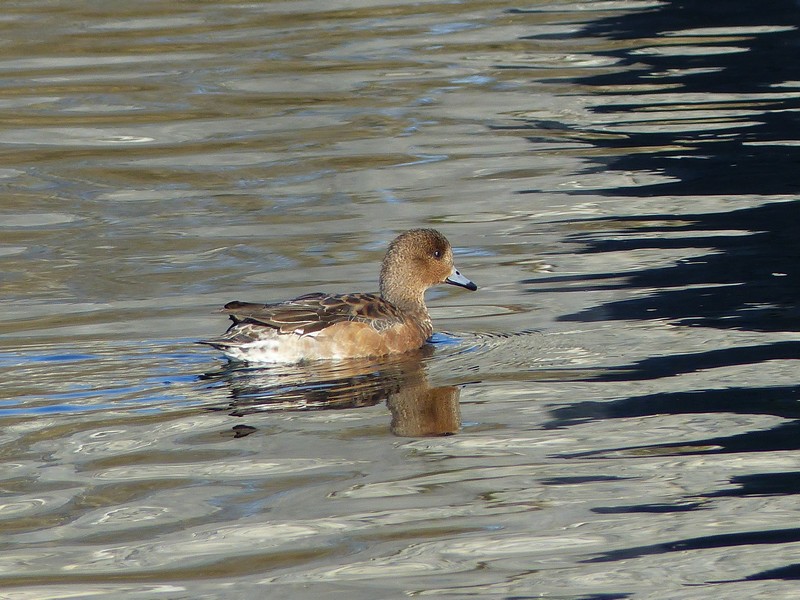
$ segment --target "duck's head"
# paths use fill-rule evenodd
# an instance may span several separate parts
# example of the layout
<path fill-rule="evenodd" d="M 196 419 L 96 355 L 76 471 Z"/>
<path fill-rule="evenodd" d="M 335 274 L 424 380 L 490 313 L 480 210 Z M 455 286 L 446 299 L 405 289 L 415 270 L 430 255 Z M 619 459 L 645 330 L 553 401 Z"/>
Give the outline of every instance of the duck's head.
<path fill-rule="evenodd" d="M 431 286 L 444 283 L 460 286 L 473 291 L 477 289 L 476 285 L 457 270 L 454 264 L 451 245 L 441 233 L 433 229 L 412 229 L 401 234 L 391 242 L 383 262 L 380 277 L 380 290 L 383 297 L 394 304 L 402 308 L 411 304 L 415 306 L 424 305 L 424 292 Z"/>

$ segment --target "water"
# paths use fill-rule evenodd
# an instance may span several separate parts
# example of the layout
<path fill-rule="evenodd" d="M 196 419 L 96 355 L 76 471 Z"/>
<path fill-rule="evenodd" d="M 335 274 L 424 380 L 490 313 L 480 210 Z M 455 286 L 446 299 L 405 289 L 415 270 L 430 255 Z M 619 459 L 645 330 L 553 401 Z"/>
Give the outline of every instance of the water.
<path fill-rule="evenodd" d="M 0 270 L 5 303 L 0 319 L 0 598 L 387 598 L 415 596 L 470 598 L 795 598 L 800 561 L 796 361 L 798 354 L 798 111 L 800 100 L 796 3 L 627 1 L 531 2 L 69 2 L 44 0 L 4 5 L 0 51 Z M 429 348 L 393 359 L 262 369 L 230 366 L 212 350 L 192 343 L 225 330 L 225 319 L 213 310 L 228 300 L 278 300 L 311 291 L 373 291 L 384 247 L 398 231 L 417 226 L 437 226 L 453 241 L 459 267 L 480 290 L 435 289 L 428 298 L 438 333 Z"/>

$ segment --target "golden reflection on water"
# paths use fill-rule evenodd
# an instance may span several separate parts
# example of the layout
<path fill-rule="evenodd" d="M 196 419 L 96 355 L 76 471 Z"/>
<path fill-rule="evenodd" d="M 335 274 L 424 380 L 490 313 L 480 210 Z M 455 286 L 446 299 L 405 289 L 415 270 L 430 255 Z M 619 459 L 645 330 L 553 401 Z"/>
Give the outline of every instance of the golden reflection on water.
<path fill-rule="evenodd" d="M 425 360 L 433 355 L 433 347 L 428 345 L 418 351 L 377 359 L 356 359 L 331 362 L 317 361 L 298 365 L 257 368 L 231 362 L 221 370 L 204 374 L 201 379 L 224 385 L 231 399 L 228 405 L 214 409 L 228 412 L 231 416 L 242 417 L 258 413 L 288 411 L 320 411 L 364 408 L 385 402 L 391 414 L 390 429 L 394 435 L 408 437 L 456 434 L 460 428 L 459 389 L 456 385 L 433 387 L 429 384 Z M 234 430 L 239 436 L 252 433 L 254 429 L 245 424 L 237 424 Z"/>

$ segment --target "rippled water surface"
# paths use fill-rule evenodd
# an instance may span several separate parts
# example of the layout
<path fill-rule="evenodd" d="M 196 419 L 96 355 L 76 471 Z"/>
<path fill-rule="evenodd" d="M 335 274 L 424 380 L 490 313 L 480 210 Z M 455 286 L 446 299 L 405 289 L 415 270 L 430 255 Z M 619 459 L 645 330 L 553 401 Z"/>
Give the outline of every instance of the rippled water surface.
<path fill-rule="evenodd" d="M 9 598 L 536 598 L 796 598 L 800 568 L 799 278 L 800 50 L 797 2 L 632 0 L 575 2 L 527 1 L 144 2 L 36 0 L 4 3 L 0 24 L 0 270 L 4 302 L 0 323 L 0 598 Z M 390 359 L 259 368 L 228 364 L 212 349 L 192 343 L 225 330 L 225 318 L 213 310 L 228 300 L 274 301 L 312 291 L 373 291 L 385 246 L 400 230 L 436 226 L 453 241 L 458 266 L 480 290 L 436 289 L 427 296 L 438 333 L 423 350 Z"/>

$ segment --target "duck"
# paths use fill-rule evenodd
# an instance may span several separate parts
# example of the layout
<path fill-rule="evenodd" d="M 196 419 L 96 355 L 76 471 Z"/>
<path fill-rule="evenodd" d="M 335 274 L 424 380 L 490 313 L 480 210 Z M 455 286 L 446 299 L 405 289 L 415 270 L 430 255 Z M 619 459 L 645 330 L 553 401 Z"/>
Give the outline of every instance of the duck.
<path fill-rule="evenodd" d="M 460 273 L 454 264 L 452 247 L 446 237 L 435 229 L 419 228 L 402 232 L 389 245 L 380 269 L 379 292 L 332 294 L 318 292 L 310 293 L 279 303 L 265 304 L 236 301 L 228 302 L 220 311 L 228 315 L 232 323 L 222 336 L 198 342 L 214 347 L 232 360 L 255 364 L 292 363 L 320 360 L 377 357 L 408 352 L 421 348 L 433 334 L 433 327 L 424 296 L 427 289 L 438 284 L 449 284 L 473 291 L 477 290 L 476 284 Z"/>

